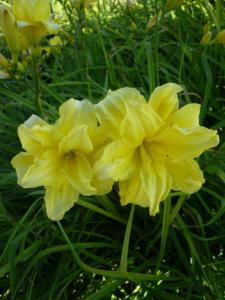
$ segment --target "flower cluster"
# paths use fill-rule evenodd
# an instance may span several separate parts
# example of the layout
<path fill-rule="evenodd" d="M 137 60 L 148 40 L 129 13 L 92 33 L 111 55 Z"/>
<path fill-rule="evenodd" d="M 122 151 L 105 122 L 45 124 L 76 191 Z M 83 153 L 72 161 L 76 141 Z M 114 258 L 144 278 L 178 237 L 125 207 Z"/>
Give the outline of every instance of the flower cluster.
<path fill-rule="evenodd" d="M 155 215 L 159 210 L 159 203 L 166 198 L 171 190 L 180 191 L 190 194 L 199 190 L 204 182 L 203 174 L 195 160 L 202 152 L 218 144 L 219 138 L 215 130 L 211 130 L 199 125 L 200 104 L 188 104 L 179 109 L 179 100 L 177 94 L 183 89 L 174 83 L 169 83 L 156 88 L 147 102 L 137 89 L 125 87 L 114 91 L 109 91 L 104 99 L 94 106 L 87 100 L 80 101 L 72 99 L 64 103 L 59 109 L 59 118 L 54 125 L 50 125 L 38 117 L 34 115 L 18 128 L 18 132 L 24 151 L 13 157 L 12 164 L 17 171 L 18 183 L 25 188 L 44 186 L 46 190 L 45 197 L 46 212 L 51 220 L 60 220 L 66 211 L 70 209 L 78 198 L 79 194 L 86 195 L 106 194 L 111 190 L 114 182 L 118 183 L 121 205 L 132 203 L 149 208 L 150 215 Z"/>

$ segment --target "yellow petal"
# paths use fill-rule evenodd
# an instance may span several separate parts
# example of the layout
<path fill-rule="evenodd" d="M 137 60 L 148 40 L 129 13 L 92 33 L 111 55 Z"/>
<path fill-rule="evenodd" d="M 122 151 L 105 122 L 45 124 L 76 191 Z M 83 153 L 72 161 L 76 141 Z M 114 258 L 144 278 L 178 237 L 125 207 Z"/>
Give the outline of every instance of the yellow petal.
<path fill-rule="evenodd" d="M 22 179 L 20 184 L 25 188 L 32 188 L 40 186 L 59 186 L 62 181 L 63 180 L 64 180 L 61 170 L 62 162 L 60 158 L 57 154 L 55 150 L 49 150 L 43 154 L 40 158 L 35 158 L 33 163 L 24 175 Z"/>
<path fill-rule="evenodd" d="M 119 184 L 119 193 L 121 205 L 126 205 L 129 203 L 140 205 L 142 207 L 148 207 L 148 196 L 146 192 L 143 188 L 139 172 L 129 179 L 124 181 L 120 181 Z"/>
<path fill-rule="evenodd" d="M 164 124 L 164 123 L 158 115 L 148 104 L 143 104 L 145 105 L 140 105 L 138 108 L 139 113 L 143 126 L 145 130 L 145 139 L 149 139 L 154 136 L 157 132 Z"/>
<path fill-rule="evenodd" d="M 122 140 L 127 146 L 134 147 L 134 148 L 140 145 L 142 142 L 145 136 L 145 129 L 141 121 L 141 115 L 138 114 L 138 112 L 132 105 L 126 104 L 126 113 L 124 118 L 121 124 L 121 132 L 120 132 Z"/>
<path fill-rule="evenodd" d="M 1 5 L 0 10 L 0 26 L 1 28 L 11 53 L 17 53 L 27 48 L 28 44 L 26 40 L 19 31 L 16 25 L 16 20 L 11 11 L 11 7 L 5 5 Z"/>
<path fill-rule="evenodd" d="M 166 162 L 166 167 L 167 169 L 170 173 L 172 177 L 173 182 L 172 187 L 173 190 L 179 190 L 185 193 L 190 194 L 197 192 L 201 187 L 205 180 L 204 179 L 203 174 L 199 167 L 198 163 L 192 159 L 191 159 L 183 161 L 179 160 L 172 161 L 170 162 Z"/>
<path fill-rule="evenodd" d="M 219 142 L 219 137 L 216 130 L 211 130 L 201 126 L 192 129 L 186 128 L 179 128 L 174 126 L 167 128 L 155 137 L 151 141 L 149 148 L 156 159 L 160 156 L 164 155 L 166 159 L 177 158 L 181 159 L 186 158 L 195 158 L 197 157 L 206 150 L 216 146 Z"/>
<path fill-rule="evenodd" d="M 175 124 L 176 125 L 179 127 L 184 128 L 194 128 L 199 126 L 199 120 L 200 108 L 200 104 L 188 104 L 183 107 L 172 114 L 168 117 L 167 122 L 171 125 Z"/>
<path fill-rule="evenodd" d="M 110 179 L 104 180 L 100 180 L 95 176 L 94 176 L 91 183 L 92 185 L 96 190 L 96 195 L 104 195 L 108 193 L 112 190 L 112 187 L 114 183 L 114 181 Z"/>
<path fill-rule="evenodd" d="M 101 126 L 103 127 L 106 133 L 110 138 L 115 139 L 120 136 L 120 129 L 121 123 L 126 114 L 126 110 L 125 103 L 129 102 L 138 103 L 144 103 L 146 102 L 144 98 L 137 89 L 125 87 L 114 91 L 109 91 L 104 99 L 95 106 L 97 117 Z"/>
<path fill-rule="evenodd" d="M 83 153 L 88 153 L 92 151 L 93 150 L 93 146 L 89 136 L 88 135 L 88 130 L 87 125 L 81 125 L 71 130 L 62 140 L 59 144 L 59 152 L 62 153 L 67 153 L 71 151 L 79 151 Z"/>
<path fill-rule="evenodd" d="M 147 164 L 140 166 L 140 169 L 136 172 L 134 176 L 127 180 L 119 182 L 119 194 L 121 198 L 121 204 L 124 205 L 131 203 L 139 205 L 143 207 L 149 207 L 149 213 L 154 216 L 159 210 L 159 206 L 160 202 L 164 200 L 168 195 L 170 191 L 172 185 L 172 181 L 171 177 L 169 173 L 163 165 L 151 161 Z"/>
<path fill-rule="evenodd" d="M 101 158 L 97 161 L 94 167 L 95 172 L 99 179 L 112 179 L 115 181 L 125 180 L 125 179 L 129 178 L 134 171 L 137 165 L 138 159 L 136 155 L 135 150 L 123 144 L 121 141 L 117 140 L 105 146 L 105 148 Z"/>
<path fill-rule="evenodd" d="M 82 125 L 87 125 L 88 127 L 88 133 L 92 135 L 95 131 L 97 127 L 97 122 L 94 111 L 93 105 L 87 100 L 77 101 L 79 100 L 70 99 L 61 105 L 59 109 L 60 118 L 59 119 L 56 123 L 56 125 L 62 133 L 63 136 L 69 132 L 74 128 L 77 126 Z"/>
<path fill-rule="evenodd" d="M 40 21 L 43 22 L 47 22 L 50 17 L 51 10 L 50 9 L 50 1 L 48 0 L 14 0 L 13 3 L 12 10 L 13 8 L 13 13 L 15 16 L 17 20 L 24 21 L 32 24 L 32 23 Z"/>
<path fill-rule="evenodd" d="M 22 22 L 17 22 L 17 27 L 20 32 L 26 39 L 29 43 L 30 45 L 34 45 L 38 43 L 41 39 L 44 36 L 48 33 L 48 29 L 45 24 L 41 22 L 37 22 L 33 24 L 28 23 L 21 21 Z"/>
<path fill-rule="evenodd" d="M 148 196 L 148 201 L 149 211 L 150 215 L 155 215 L 159 210 L 159 206 L 160 202 L 164 200 L 168 195 L 170 191 L 172 184 L 172 180 L 170 174 L 162 163 L 149 159 L 148 153 L 145 151 L 144 147 L 141 147 L 141 158 L 142 162 L 140 168 L 140 176 L 142 184 L 142 187 L 146 192 Z"/>
<path fill-rule="evenodd" d="M 27 151 L 35 156 L 39 156 L 43 154 L 49 147 L 55 145 L 56 141 L 54 137 L 53 131 L 53 127 L 47 123 L 45 121 L 34 115 L 32 115 L 24 124 L 20 125 L 18 129 L 18 133 L 23 149 Z"/>
<path fill-rule="evenodd" d="M 33 165 L 34 161 L 34 157 L 31 155 L 25 152 L 21 152 L 15 156 L 11 161 L 12 166 L 16 169 L 17 176 L 18 180 L 18 184 L 21 185 L 23 184 L 21 182 L 28 169 Z"/>
<path fill-rule="evenodd" d="M 96 190 L 91 184 L 94 174 L 93 169 L 92 169 L 90 164 L 84 154 L 79 153 L 75 153 L 75 154 L 64 157 L 63 162 L 63 171 L 65 175 L 65 177 L 68 181 L 70 185 L 74 187 L 78 192 L 86 196 L 96 194 Z"/>
<path fill-rule="evenodd" d="M 156 88 L 153 92 L 150 98 L 149 103 L 149 104 L 156 113 L 160 116 L 162 120 L 166 120 L 170 114 L 171 114 L 177 110 L 178 110 L 179 106 L 179 100 L 177 94 L 178 92 L 182 91 L 182 87 L 176 84 L 172 83 L 168 83 L 163 85 Z"/>
<path fill-rule="evenodd" d="M 50 187 L 46 189 L 45 196 L 44 200 L 45 200 L 46 211 L 49 218 L 54 221 L 61 220 L 64 216 L 64 215 L 69 209 L 73 207 L 74 203 L 78 200 L 79 194 L 75 189 L 65 182 L 64 184 L 60 185 L 61 186 Z"/>

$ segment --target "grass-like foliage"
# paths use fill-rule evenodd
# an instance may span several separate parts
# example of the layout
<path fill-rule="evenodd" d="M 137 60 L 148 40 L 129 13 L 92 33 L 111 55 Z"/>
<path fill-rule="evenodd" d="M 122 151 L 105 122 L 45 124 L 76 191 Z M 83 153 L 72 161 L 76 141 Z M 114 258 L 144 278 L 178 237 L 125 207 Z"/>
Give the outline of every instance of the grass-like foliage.
<path fill-rule="evenodd" d="M 101 2 L 75 14 L 67 0 L 60 0 L 67 21 L 60 35 L 63 46 L 52 46 L 50 54 L 45 51 L 40 66 L 41 77 L 39 90 L 42 101 L 42 117 L 50 123 L 54 122 L 58 116 L 57 110 L 62 103 L 72 97 L 79 100 L 86 98 L 95 103 L 101 100 L 109 89 L 114 90 L 124 86 L 135 87 L 148 98 L 155 87 L 166 82 L 178 83 L 185 88 L 180 95 L 180 104 L 201 103 L 200 123 L 206 127 L 218 130 L 220 137 L 219 146 L 204 153 L 198 161 L 204 173 L 206 181 L 201 190 L 195 194 L 187 196 L 176 192 L 160 205 L 160 213 L 153 217 L 149 216 L 148 209 L 129 205 L 124 207 L 120 205 L 117 187 L 108 195 L 87 197 L 82 196 L 61 222 L 53 222 L 47 218 L 43 201 L 44 189 L 24 189 L 18 185 L 15 171 L 9 163 L 13 156 L 22 150 L 17 134 L 17 127 L 36 111 L 35 102 L 36 93 L 31 64 L 27 63 L 23 76 L 0 81 L 0 130 L 1 134 L 0 181 L 0 299 L 26 300 L 115 299 L 193 300 L 202 299 L 225 299 L 225 255 L 224 251 L 225 227 L 225 135 L 223 129 L 225 125 L 225 75 L 224 45 L 217 43 L 200 44 L 203 33 L 203 26 L 210 21 L 212 25 L 211 31 L 214 36 L 225 27 L 224 1 L 188 0 L 171 11 L 166 11 L 166 1 L 140 0 L 137 5 L 126 6 L 117 1 Z M 1 39 L 1 53 L 10 57 L 5 42 Z M 47 45 L 51 36 L 47 36 L 41 43 Z"/>

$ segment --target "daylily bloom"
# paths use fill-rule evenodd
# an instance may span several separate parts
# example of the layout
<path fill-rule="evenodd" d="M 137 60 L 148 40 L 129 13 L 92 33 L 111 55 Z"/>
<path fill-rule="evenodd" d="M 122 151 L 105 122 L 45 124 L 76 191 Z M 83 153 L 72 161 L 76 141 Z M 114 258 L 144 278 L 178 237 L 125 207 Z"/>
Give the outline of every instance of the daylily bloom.
<path fill-rule="evenodd" d="M 50 0 L 13 0 L 12 10 L 14 15 L 17 21 L 17 25 L 20 31 L 26 38 L 28 42 L 32 45 L 37 44 L 43 36 L 47 34 L 50 30 L 55 30 L 59 26 L 50 21 L 50 17 L 51 12 L 50 5 Z"/>
<path fill-rule="evenodd" d="M 100 182 L 95 175 L 91 164 L 94 147 L 94 143 L 99 143 L 98 138 L 98 131 L 97 122 L 92 104 L 87 100 L 80 101 L 72 99 L 64 103 L 59 109 L 59 118 L 53 126 L 49 124 L 37 116 L 33 115 L 23 124 L 19 126 L 18 132 L 23 148 L 26 152 L 21 152 L 13 158 L 11 163 L 16 170 L 18 178 L 18 184 L 25 188 L 34 188 L 40 186 L 44 186 L 46 190 L 44 198 L 48 217 L 53 220 L 59 220 L 63 218 L 65 212 L 69 210 L 77 200 L 80 194 L 84 195 L 105 194 L 111 190 L 112 184 L 112 180 L 104 180 Z"/>
<path fill-rule="evenodd" d="M 96 105 L 96 112 L 100 125 L 108 136 L 108 143 L 104 146 L 101 157 L 97 161 L 94 167 L 100 180 L 110 178 L 119 183 L 119 192 L 122 205 L 132 203 L 149 208 L 150 215 L 155 215 L 159 210 L 160 201 L 164 200 L 172 190 L 179 191 L 190 194 L 199 190 L 204 182 L 203 174 L 195 160 L 202 152 L 218 144 L 219 138 L 216 131 L 208 129 L 199 125 L 199 118 L 200 104 L 188 104 L 179 109 L 179 102 L 177 93 L 183 90 L 178 84 L 168 83 L 155 89 L 148 102 L 135 88 L 124 88 L 114 91 L 110 91 L 104 99 Z"/>

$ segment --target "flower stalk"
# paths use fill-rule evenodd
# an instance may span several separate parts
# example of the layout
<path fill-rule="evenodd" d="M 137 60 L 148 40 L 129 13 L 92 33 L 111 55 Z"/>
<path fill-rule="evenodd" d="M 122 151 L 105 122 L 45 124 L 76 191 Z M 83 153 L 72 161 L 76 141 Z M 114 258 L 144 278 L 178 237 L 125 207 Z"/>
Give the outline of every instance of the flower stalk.
<path fill-rule="evenodd" d="M 34 104 L 38 115 L 41 115 L 42 111 L 41 94 L 41 89 L 40 80 L 41 82 L 40 66 L 38 52 L 39 52 L 37 48 L 39 47 L 35 47 L 32 49 L 33 65 L 33 75 L 34 87 L 35 95 Z"/>
<path fill-rule="evenodd" d="M 125 234 L 122 251 L 120 263 L 120 270 L 122 274 L 127 274 L 128 256 L 129 247 L 130 237 L 132 225 L 133 217 L 134 213 L 135 205 L 132 205 L 131 208 L 129 218 L 128 220 L 126 229 Z"/>

